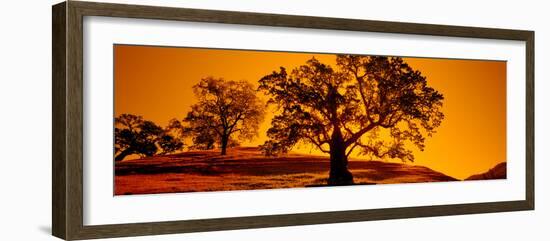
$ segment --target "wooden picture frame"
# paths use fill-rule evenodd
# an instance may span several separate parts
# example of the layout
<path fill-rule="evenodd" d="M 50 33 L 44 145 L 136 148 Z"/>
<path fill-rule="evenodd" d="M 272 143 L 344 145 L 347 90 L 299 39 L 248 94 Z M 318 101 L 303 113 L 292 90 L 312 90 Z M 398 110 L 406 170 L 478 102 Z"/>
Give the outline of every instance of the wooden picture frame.
<path fill-rule="evenodd" d="M 52 23 L 53 27 L 52 56 L 53 105 L 52 194 L 52 232 L 54 236 L 69 240 L 164 234 L 288 226 L 421 217 L 528 210 L 534 210 L 534 31 L 451 26 L 363 20 L 237 12 L 116 4 L 69 1 L 53 6 Z M 138 18 L 182 21 L 270 26 L 390 33 L 521 41 L 525 41 L 526 79 L 526 150 L 525 163 L 526 167 L 525 200 L 481 203 L 359 210 L 225 218 L 144 223 L 116 224 L 88 226 L 83 224 L 83 73 L 83 16 L 103 16 L 121 18 Z"/>

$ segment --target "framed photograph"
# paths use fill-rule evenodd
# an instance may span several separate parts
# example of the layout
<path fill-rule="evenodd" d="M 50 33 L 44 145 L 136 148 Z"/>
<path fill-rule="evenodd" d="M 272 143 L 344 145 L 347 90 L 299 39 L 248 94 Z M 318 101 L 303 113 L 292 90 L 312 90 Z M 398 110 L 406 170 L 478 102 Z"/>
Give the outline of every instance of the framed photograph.
<path fill-rule="evenodd" d="M 534 32 L 530 31 L 237 12 L 69 1 L 53 6 L 53 158 L 52 231 L 55 236 L 69 240 L 331 223 L 526 210 L 534 210 Z"/>

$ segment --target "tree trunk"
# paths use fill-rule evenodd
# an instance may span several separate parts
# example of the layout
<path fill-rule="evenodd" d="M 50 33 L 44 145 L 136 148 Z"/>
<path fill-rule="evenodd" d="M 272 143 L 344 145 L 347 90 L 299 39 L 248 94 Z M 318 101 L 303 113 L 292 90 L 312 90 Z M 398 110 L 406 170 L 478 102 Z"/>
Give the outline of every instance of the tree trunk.
<path fill-rule="evenodd" d="M 348 160 L 346 154 L 346 147 L 340 130 L 336 128 L 332 135 L 332 138 L 330 146 L 330 172 L 328 181 L 328 185 L 349 185 L 353 184 L 353 177 L 351 173 L 348 169 Z"/>
<path fill-rule="evenodd" d="M 127 156 L 131 154 L 132 154 L 132 150 L 131 149 L 127 149 L 123 151 L 117 155 L 116 154 L 115 161 L 116 162 L 121 161 Z"/>
<path fill-rule="evenodd" d="M 221 139 L 221 155 L 226 155 L 226 151 L 229 137 L 227 135 L 223 135 Z"/>

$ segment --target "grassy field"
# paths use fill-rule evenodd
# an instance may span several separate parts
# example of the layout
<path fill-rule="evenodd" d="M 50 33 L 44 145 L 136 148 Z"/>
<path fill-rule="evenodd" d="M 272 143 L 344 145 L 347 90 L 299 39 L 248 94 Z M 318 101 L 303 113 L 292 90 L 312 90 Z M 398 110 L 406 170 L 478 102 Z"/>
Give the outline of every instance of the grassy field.
<path fill-rule="evenodd" d="M 263 189 L 324 186 L 328 177 L 329 161 L 327 157 L 291 153 L 280 157 L 266 157 L 256 148 L 242 147 L 229 149 L 227 155 L 221 156 L 218 151 L 194 151 L 177 154 L 122 161 L 115 164 L 115 195 L 166 193 Z M 456 179 L 425 167 L 406 164 L 375 161 L 356 160 L 352 159 L 349 163 L 349 167 L 354 176 L 355 184 L 364 184 L 409 183 L 426 182 L 457 181 Z"/>

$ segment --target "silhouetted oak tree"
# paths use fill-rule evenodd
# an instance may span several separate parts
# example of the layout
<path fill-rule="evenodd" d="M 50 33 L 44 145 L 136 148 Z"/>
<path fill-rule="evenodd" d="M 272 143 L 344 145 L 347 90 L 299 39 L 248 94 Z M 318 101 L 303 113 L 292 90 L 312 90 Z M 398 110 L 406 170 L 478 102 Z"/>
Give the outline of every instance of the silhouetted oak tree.
<path fill-rule="evenodd" d="M 237 145 L 239 140 L 249 140 L 257 136 L 259 124 L 262 122 L 265 114 L 265 106 L 262 102 L 256 95 L 256 91 L 252 85 L 245 81 L 238 81 L 226 80 L 219 78 L 208 77 L 201 80 L 198 84 L 193 87 L 195 95 L 198 99 L 198 103 L 194 104 L 184 120 L 185 125 L 185 129 L 193 138 L 193 147 L 201 149 L 211 149 L 216 142 L 221 150 L 221 155 L 225 155 L 229 144 Z"/>
<path fill-rule="evenodd" d="M 286 152 L 299 142 L 312 144 L 323 152 L 330 154 L 330 171 L 328 185 L 345 185 L 353 183 L 353 177 L 348 168 L 348 156 L 357 148 L 361 154 L 382 157 L 398 158 L 413 161 L 414 157 L 410 150 L 406 148 L 405 142 L 410 142 L 423 151 L 425 135 L 431 136 L 444 118 L 441 108 L 443 103 L 443 95 L 427 85 L 426 78 L 418 71 L 411 68 L 402 58 L 389 57 L 338 55 L 336 69 L 313 58 L 289 73 L 282 66 L 279 71 L 261 78 L 259 88 L 271 97 L 269 103 L 275 104 L 279 108 L 279 112 L 272 120 L 272 125 L 267 134 L 270 139 L 262 147 L 266 154 L 274 154 Z M 378 134 L 384 130 L 387 136 L 383 138 Z"/>
<path fill-rule="evenodd" d="M 151 121 L 145 120 L 140 116 L 129 114 L 121 114 L 119 117 L 115 118 L 115 161 L 121 161 L 127 156 L 133 154 L 137 154 L 143 157 L 158 154 L 167 154 L 172 153 L 183 148 L 183 143 L 180 139 L 173 136 L 168 129 L 165 130 Z"/>

